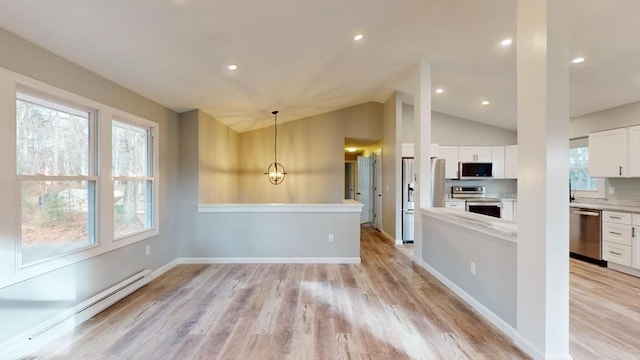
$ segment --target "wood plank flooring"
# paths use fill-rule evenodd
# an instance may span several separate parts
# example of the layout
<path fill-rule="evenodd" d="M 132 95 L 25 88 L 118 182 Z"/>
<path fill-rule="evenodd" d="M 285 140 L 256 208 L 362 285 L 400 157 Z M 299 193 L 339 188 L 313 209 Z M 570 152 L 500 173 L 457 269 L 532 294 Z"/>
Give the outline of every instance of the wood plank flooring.
<path fill-rule="evenodd" d="M 183 265 L 175 268 L 30 357 L 34 359 L 335 359 L 520 359 L 528 358 L 505 337 L 441 284 L 399 251 L 371 227 L 363 227 L 361 235 L 362 265 L 308 264 Z M 638 339 L 631 339 L 638 330 L 638 306 L 633 304 L 633 298 L 638 299 L 638 281 L 624 277 L 621 283 L 626 289 L 624 304 L 614 306 L 614 310 L 603 309 L 596 317 L 588 311 L 594 302 L 619 300 L 608 284 L 618 282 L 618 274 L 593 275 L 603 269 L 577 266 L 572 261 L 572 270 L 577 267 L 580 278 L 572 279 L 571 347 L 575 359 L 624 358 L 638 353 Z M 616 332 L 602 326 L 602 322 L 611 322 L 610 328 L 622 323 Z M 601 288 L 595 288 L 585 279 L 595 277 Z M 606 337 L 593 342 L 589 337 L 602 334 Z M 602 297 L 591 300 L 593 289 Z M 573 287 L 581 288 L 576 299 Z"/>

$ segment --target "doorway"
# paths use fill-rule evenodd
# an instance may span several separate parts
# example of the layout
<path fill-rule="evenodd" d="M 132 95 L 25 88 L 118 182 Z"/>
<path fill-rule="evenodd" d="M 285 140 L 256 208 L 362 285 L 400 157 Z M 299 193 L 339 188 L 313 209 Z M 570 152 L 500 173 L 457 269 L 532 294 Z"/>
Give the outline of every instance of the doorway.
<path fill-rule="evenodd" d="M 351 161 L 349 162 L 345 162 L 345 186 L 344 193 L 345 191 L 344 199 L 350 199 L 355 200 L 355 173 L 356 163 Z"/>

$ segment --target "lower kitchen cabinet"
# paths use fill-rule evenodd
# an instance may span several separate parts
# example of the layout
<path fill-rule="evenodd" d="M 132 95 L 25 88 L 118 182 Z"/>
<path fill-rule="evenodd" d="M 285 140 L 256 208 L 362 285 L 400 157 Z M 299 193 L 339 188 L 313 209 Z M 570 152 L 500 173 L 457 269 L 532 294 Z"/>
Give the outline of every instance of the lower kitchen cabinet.
<path fill-rule="evenodd" d="M 466 209 L 466 205 L 465 201 L 453 200 L 455 201 L 445 201 L 445 208 L 457 210 L 461 211 L 465 211 Z"/>
<path fill-rule="evenodd" d="M 608 211 L 603 211 L 602 220 L 602 255 L 604 260 L 629 267 L 633 265 L 633 252 L 638 250 L 633 248 L 632 235 L 632 219 L 631 214 Z"/>
<path fill-rule="evenodd" d="M 501 218 L 505 220 L 512 221 L 514 221 L 514 202 L 512 201 L 502 201 L 502 205 Z"/>

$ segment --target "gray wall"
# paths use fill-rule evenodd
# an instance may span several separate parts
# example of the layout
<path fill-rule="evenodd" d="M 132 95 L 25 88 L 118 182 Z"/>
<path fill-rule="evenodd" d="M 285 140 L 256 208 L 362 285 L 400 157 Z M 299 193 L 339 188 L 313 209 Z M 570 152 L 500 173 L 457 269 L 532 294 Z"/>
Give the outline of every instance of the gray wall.
<path fill-rule="evenodd" d="M 239 184 L 238 201 L 244 203 L 340 203 L 344 197 L 344 150 L 345 138 L 376 140 L 382 138 L 382 104 L 370 102 L 278 125 L 278 162 L 283 164 L 288 174 L 283 183 L 277 186 L 270 184 L 264 173 L 274 158 L 273 148 L 274 128 L 270 127 L 239 134 Z"/>
<path fill-rule="evenodd" d="M 197 213 L 192 215 L 195 219 L 195 228 L 194 235 L 184 242 L 181 252 L 181 257 L 216 258 L 244 258 L 291 257 L 360 258 L 360 232 L 359 223 L 360 213 L 241 213 Z M 328 242 L 329 233 L 334 234 L 334 242 Z"/>
<path fill-rule="evenodd" d="M 575 117 L 570 120 L 570 139 L 588 136 L 590 132 L 626 127 L 640 124 L 640 102 L 633 103 L 624 105 L 589 114 L 579 117 Z"/>
<path fill-rule="evenodd" d="M 202 111 L 198 111 L 198 125 L 197 144 L 199 148 L 198 155 L 199 181 L 198 187 L 199 191 L 198 198 L 200 203 L 238 203 L 238 183 L 239 165 L 238 150 L 239 134 Z"/>
<path fill-rule="evenodd" d="M 158 123 L 160 138 L 159 148 L 160 174 L 158 183 L 160 188 L 160 234 L 150 239 L 130 245 L 17 284 L 0 289 L 0 342 L 4 341 L 115 284 L 127 277 L 145 268 L 156 269 L 175 259 L 178 253 L 177 228 L 176 224 L 177 214 L 175 206 L 178 199 L 178 114 L 156 103 L 41 48 L 0 28 L 0 66 L 7 69 L 68 91 Z M 152 255 L 144 256 L 147 244 L 152 244 Z M 15 121 L 15 119 L 0 119 L 0 121 Z M 0 169 L 14 173 L 15 169 Z M 0 122 L 0 128 L 8 126 Z"/>
<path fill-rule="evenodd" d="M 423 240 L 422 247 L 422 257 L 426 263 L 467 293 L 511 326 L 516 328 L 516 243 L 497 238 L 484 234 L 428 216 L 421 215 Z M 470 262 L 476 263 L 476 276 L 470 273 Z"/>

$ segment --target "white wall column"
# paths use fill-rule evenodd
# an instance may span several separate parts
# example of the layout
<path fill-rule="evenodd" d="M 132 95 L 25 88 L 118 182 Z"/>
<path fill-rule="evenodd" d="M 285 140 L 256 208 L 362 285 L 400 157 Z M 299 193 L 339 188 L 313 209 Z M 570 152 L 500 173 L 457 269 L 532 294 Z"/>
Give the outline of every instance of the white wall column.
<path fill-rule="evenodd" d="M 518 199 L 517 292 L 517 328 L 516 343 L 536 359 L 571 359 L 569 352 L 569 259 L 568 164 L 569 110 L 569 69 L 567 5 L 566 1 L 545 0 L 517 0 L 517 114 L 519 157 L 518 172 Z"/>
<path fill-rule="evenodd" d="M 417 180 L 415 184 L 416 194 L 414 198 L 415 211 L 414 222 L 414 259 L 422 259 L 422 246 L 421 215 L 419 209 L 429 207 L 431 203 L 431 194 L 430 190 L 431 186 L 430 150 L 431 140 L 431 64 L 423 59 L 416 67 L 416 83 L 414 93 L 414 120 L 415 128 L 414 163 Z"/>

